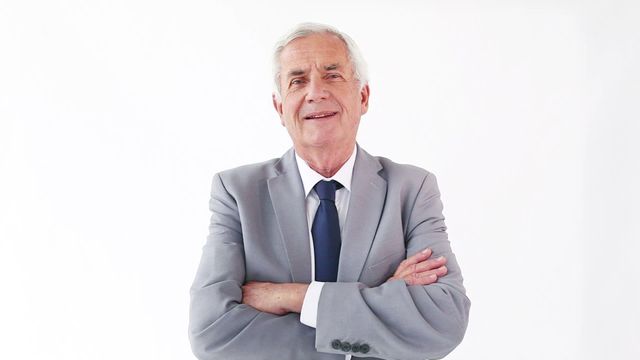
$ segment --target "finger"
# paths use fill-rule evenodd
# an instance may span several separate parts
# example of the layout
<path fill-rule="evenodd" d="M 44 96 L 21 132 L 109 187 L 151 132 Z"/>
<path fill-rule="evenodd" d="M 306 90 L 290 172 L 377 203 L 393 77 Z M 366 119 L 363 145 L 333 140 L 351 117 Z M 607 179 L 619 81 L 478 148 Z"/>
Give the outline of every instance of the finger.
<path fill-rule="evenodd" d="M 395 274 L 399 274 L 409 267 L 410 267 L 419 262 L 423 261 L 427 259 L 431 256 L 432 252 L 431 248 L 427 248 L 423 250 L 406 259 L 401 262 L 396 270 Z"/>
<path fill-rule="evenodd" d="M 413 265 L 406 268 L 398 274 L 395 275 L 398 277 L 404 277 L 408 276 L 412 274 L 419 273 L 435 269 L 439 267 L 444 265 L 447 261 L 445 257 L 441 256 L 434 259 L 429 259 L 418 263 Z"/>
<path fill-rule="evenodd" d="M 436 282 L 441 277 L 447 274 L 448 269 L 444 265 L 436 269 L 423 272 L 419 273 L 414 273 L 408 276 L 403 278 L 408 285 L 428 285 Z"/>
<path fill-rule="evenodd" d="M 437 275 L 433 274 L 430 274 L 422 273 L 420 274 L 413 274 L 403 278 L 406 284 L 411 286 L 414 285 L 428 285 L 437 281 Z"/>
<path fill-rule="evenodd" d="M 444 265 L 440 267 L 434 270 L 433 270 L 439 279 L 440 278 L 442 277 L 448 273 L 448 268 Z"/>

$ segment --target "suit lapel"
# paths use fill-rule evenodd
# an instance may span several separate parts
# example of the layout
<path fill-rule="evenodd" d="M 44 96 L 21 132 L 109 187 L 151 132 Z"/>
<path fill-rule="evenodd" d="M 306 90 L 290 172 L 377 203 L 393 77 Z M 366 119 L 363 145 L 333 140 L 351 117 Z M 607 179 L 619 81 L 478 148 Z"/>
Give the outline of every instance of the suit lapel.
<path fill-rule="evenodd" d="M 268 189 L 275 213 L 290 266 L 293 282 L 306 283 L 311 282 L 311 264 L 308 226 L 306 215 L 305 196 L 303 187 L 297 167 L 293 150 L 289 150 L 275 166 L 277 175 L 268 180 Z"/>
<path fill-rule="evenodd" d="M 342 282 L 354 282 L 358 281 L 376 233 L 386 198 L 387 182 L 378 173 L 382 167 L 380 162 L 359 147 L 353 171 L 351 191 L 347 216 L 343 231 L 341 253 L 337 281 Z"/>

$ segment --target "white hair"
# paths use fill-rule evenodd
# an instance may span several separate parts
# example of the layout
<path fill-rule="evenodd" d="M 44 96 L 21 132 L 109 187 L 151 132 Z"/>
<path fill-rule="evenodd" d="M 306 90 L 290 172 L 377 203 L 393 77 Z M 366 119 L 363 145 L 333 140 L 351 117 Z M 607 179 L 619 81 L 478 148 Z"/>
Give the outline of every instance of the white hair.
<path fill-rule="evenodd" d="M 328 25 L 307 22 L 299 24 L 288 33 L 279 41 L 276 44 L 273 56 L 274 93 L 278 99 L 281 99 L 280 77 L 281 73 L 281 69 L 280 56 L 286 46 L 293 41 L 299 38 L 303 38 L 313 34 L 324 33 L 332 34 L 339 38 L 347 46 L 347 55 L 352 64 L 355 77 L 359 82 L 360 88 L 364 87 L 369 82 L 366 63 L 356 43 L 346 34 Z"/>

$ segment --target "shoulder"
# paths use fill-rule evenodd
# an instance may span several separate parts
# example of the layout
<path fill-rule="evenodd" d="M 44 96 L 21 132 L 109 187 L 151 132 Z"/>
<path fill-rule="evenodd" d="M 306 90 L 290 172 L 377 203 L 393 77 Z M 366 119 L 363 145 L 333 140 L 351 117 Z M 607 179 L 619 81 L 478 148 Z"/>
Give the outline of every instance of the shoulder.
<path fill-rule="evenodd" d="M 398 163 L 388 158 L 381 156 L 373 156 L 366 154 L 380 164 L 380 169 L 378 174 L 387 181 L 390 186 L 397 185 L 416 187 L 420 187 L 426 182 L 431 181 L 435 181 L 435 175 L 431 172 L 423 168 L 414 165 Z"/>
<path fill-rule="evenodd" d="M 276 176 L 275 166 L 281 160 L 278 158 L 274 158 L 262 162 L 244 165 L 229 169 L 219 172 L 214 175 L 214 182 L 220 181 L 227 190 L 234 189 L 241 189 L 249 187 L 254 187 L 259 184 L 264 183 L 270 178 Z"/>
<path fill-rule="evenodd" d="M 433 173 L 423 168 L 414 165 L 408 164 L 403 164 L 395 162 L 385 157 L 376 156 L 376 159 L 379 161 L 383 168 L 382 173 L 388 176 L 388 177 L 412 179 L 423 179 L 429 176 L 433 176 Z"/>
<path fill-rule="evenodd" d="M 411 201 L 421 194 L 436 195 L 440 193 L 435 175 L 430 171 L 418 166 L 399 163 L 382 156 L 373 156 L 362 150 L 363 157 L 362 158 L 364 164 L 370 169 L 376 169 L 378 176 L 385 180 L 388 197 L 393 198 L 398 197 L 402 202 Z"/>
<path fill-rule="evenodd" d="M 437 184 L 433 173 L 421 167 L 413 165 L 398 163 L 386 157 L 380 156 L 373 156 L 360 147 L 354 170 L 354 177 L 363 176 L 374 173 L 385 181 L 387 185 L 387 190 L 391 192 L 400 192 L 404 194 L 415 194 L 423 188 L 437 188 Z"/>
<path fill-rule="evenodd" d="M 397 191 L 410 197 L 416 196 L 420 193 L 429 193 L 438 194 L 440 193 L 435 175 L 431 172 L 423 168 L 417 166 L 406 164 L 400 164 L 380 156 L 379 160 L 383 168 L 380 174 L 387 182 L 389 191 Z"/>
<path fill-rule="evenodd" d="M 260 162 L 241 166 L 225 170 L 215 174 L 213 180 L 213 188 L 222 187 L 229 192 L 235 192 L 249 194 L 249 193 L 262 192 L 270 179 L 276 178 L 288 173 L 295 173 L 299 177 L 295 163 L 295 157 L 292 147 L 281 158 L 275 158 Z"/>

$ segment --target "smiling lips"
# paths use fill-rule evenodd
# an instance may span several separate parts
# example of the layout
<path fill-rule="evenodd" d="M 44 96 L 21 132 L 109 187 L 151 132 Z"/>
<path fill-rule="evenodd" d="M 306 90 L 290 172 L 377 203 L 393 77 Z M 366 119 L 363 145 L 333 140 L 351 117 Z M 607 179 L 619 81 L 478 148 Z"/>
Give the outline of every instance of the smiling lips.
<path fill-rule="evenodd" d="M 327 118 L 335 115 L 339 112 L 333 111 L 323 111 L 319 112 L 315 112 L 308 114 L 303 118 L 306 120 L 311 120 Z"/>

